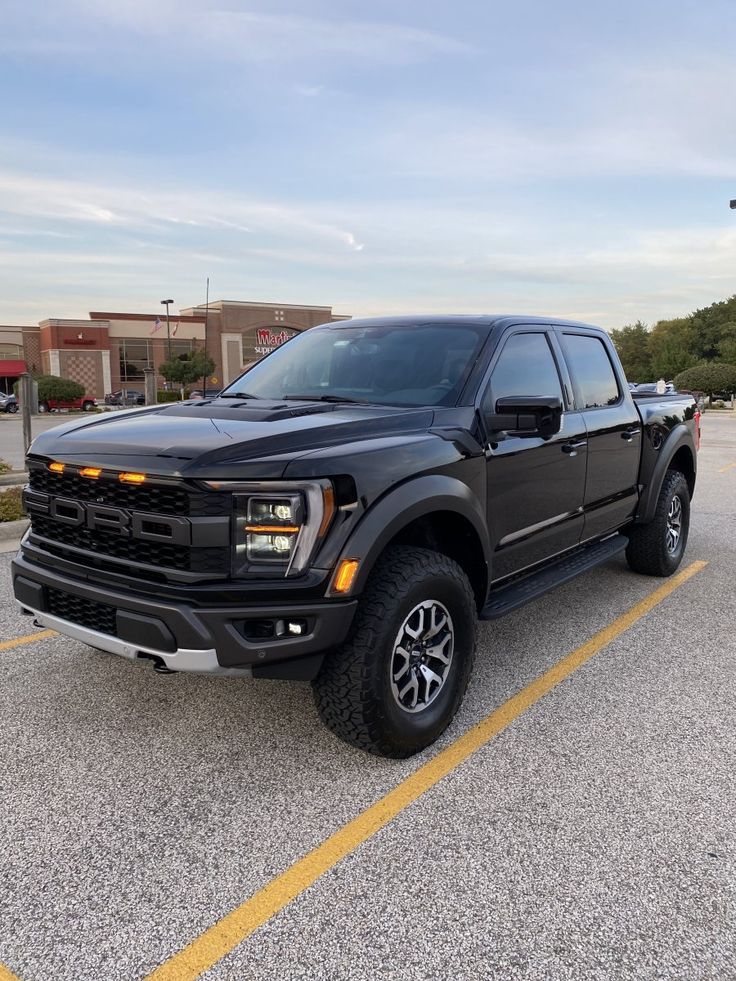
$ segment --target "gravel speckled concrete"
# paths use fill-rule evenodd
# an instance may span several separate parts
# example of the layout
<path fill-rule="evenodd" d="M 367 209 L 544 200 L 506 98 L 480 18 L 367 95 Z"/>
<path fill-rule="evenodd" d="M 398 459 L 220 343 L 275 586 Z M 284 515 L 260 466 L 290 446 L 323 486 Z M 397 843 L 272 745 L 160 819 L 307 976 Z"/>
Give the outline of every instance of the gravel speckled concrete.
<path fill-rule="evenodd" d="M 736 458 L 736 426 L 730 418 L 707 419 L 688 561 L 705 557 L 711 564 L 310 889 L 207 974 L 208 979 L 661 978 L 736 978 L 736 830 L 736 648 L 734 644 L 736 471 L 717 473 Z M 130 981 L 150 970 L 410 773 L 425 756 L 399 763 L 369 757 L 342 745 L 320 727 L 306 685 L 157 676 L 145 667 L 110 658 L 60 637 L 2 652 L 0 707 L 0 960 L 27 981 Z M 459 718 L 439 746 L 447 743 L 653 589 L 658 582 L 634 575 L 618 560 L 499 622 L 483 626 L 477 670 Z M 2 556 L 0 640 L 35 630 L 9 606 L 7 577 L 10 556 Z"/>

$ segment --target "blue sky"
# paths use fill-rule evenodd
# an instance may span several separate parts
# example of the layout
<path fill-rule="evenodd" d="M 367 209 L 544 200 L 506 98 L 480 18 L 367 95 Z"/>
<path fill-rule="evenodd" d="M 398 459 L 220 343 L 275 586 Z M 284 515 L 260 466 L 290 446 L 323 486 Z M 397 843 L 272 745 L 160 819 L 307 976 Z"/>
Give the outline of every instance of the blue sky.
<path fill-rule="evenodd" d="M 0 323 L 30 323 L 49 316 L 83 316 L 91 310 L 155 311 L 165 295 L 184 307 L 204 300 L 205 276 L 210 275 L 212 298 L 327 304 L 356 315 L 412 311 L 525 312 L 572 316 L 609 326 L 682 314 L 736 291 L 736 214 L 727 204 L 736 194 L 736 28 L 732 2 L 570 2 L 454 0 L 263 2 L 185 0 L 58 0 L 40 5 L 3 0 L 0 45 Z"/>

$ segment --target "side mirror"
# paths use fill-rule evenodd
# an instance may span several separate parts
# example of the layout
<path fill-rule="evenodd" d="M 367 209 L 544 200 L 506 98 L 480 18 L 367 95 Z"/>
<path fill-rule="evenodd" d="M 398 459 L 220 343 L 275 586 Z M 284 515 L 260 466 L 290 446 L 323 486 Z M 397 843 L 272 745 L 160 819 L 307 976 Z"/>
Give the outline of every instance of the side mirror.
<path fill-rule="evenodd" d="M 523 437 L 534 437 L 549 438 L 559 432 L 561 426 L 562 402 L 559 396 L 504 396 L 495 402 L 495 412 L 486 416 L 487 425 L 492 433 L 504 432 L 508 434 Z"/>

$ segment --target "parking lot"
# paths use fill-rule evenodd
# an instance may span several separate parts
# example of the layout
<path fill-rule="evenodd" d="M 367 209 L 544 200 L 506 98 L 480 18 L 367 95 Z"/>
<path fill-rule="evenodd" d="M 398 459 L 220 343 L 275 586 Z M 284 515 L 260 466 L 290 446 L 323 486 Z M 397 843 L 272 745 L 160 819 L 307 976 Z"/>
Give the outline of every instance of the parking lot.
<path fill-rule="evenodd" d="M 406 762 L 375 758 L 345 746 L 320 725 L 307 684 L 157 675 L 146 665 L 116 659 L 35 627 L 10 601 L 10 554 L 0 555 L 0 659 L 0 980 L 235 979 L 736 978 L 736 638 L 736 413 L 706 413 L 690 541 L 680 578 L 664 582 L 630 573 L 622 557 L 501 620 L 481 625 L 475 674 L 458 718 L 434 748 Z M 20 420 L 1 420 L 0 441 L 7 440 Z"/>

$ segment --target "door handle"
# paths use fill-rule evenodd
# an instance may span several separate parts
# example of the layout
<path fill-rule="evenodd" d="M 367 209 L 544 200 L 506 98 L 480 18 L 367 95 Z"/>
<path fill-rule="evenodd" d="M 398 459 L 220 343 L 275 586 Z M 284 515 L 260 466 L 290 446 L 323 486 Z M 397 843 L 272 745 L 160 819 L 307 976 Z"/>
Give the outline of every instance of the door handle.
<path fill-rule="evenodd" d="M 631 442 L 635 436 L 639 435 L 641 429 L 637 428 L 629 428 L 621 432 L 621 438 L 628 442 Z"/>
<path fill-rule="evenodd" d="M 587 446 L 587 440 L 580 440 L 578 441 L 571 441 L 563 444 L 561 448 L 563 453 L 565 453 L 571 456 L 577 456 L 577 450 Z"/>

